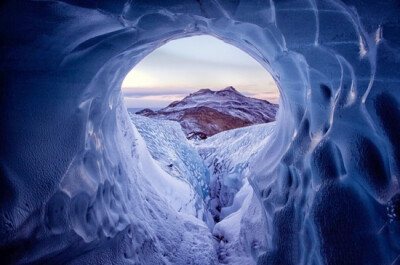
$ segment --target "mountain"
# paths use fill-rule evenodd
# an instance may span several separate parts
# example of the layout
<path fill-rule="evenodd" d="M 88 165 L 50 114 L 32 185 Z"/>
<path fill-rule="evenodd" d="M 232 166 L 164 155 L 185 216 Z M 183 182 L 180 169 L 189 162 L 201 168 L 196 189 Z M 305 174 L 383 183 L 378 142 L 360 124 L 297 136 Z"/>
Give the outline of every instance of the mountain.
<path fill-rule="evenodd" d="M 203 139 L 223 131 L 247 126 L 257 124 L 266 123 L 274 121 L 278 106 L 277 104 L 273 104 L 265 100 L 247 97 L 238 92 L 234 87 L 230 86 L 222 90 L 216 91 L 208 89 L 202 89 L 194 93 L 190 94 L 180 101 L 173 102 L 165 108 L 155 111 L 146 109 L 136 112 L 136 114 L 153 118 L 167 120 L 171 120 L 179 122 L 188 139 Z"/>

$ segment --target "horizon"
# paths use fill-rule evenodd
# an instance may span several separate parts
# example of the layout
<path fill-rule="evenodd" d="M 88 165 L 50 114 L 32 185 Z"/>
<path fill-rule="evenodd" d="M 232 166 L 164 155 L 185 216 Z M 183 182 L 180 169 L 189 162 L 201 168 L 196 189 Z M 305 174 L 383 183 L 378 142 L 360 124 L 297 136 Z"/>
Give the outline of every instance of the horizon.
<path fill-rule="evenodd" d="M 214 37 L 208 36 L 195 36 L 171 41 L 152 52 L 136 65 L 127 75 L 122 84 L 122 90 L 125 104 L 127 108 L 161 108 L 165 107 L 174 101 L 181 100 L 189 94 L 205 88 L 217 91 L 230 86 L 234 87 L 237 91 L 246 96 L 265 100 L 278 104 L 279 98 L 279 91 L 271 75 L 257 61 L 241 50 Z"/>
<path fill-rule="evenodd" d="M 172 101 L 168 103 L 167 106 L 155 107 L 138 107 L 134 106 L 132 107 L 126 106 L 127 109 L 143 110 L 144 109 L 158 110 L 166 107 L 173 103 L 174 101 Z M 216 90 L 210 89 L 210 90 L 214 92 L 221 91 L 229 87 L 233 87 L 236 91 L 245 96 L 250 98 L 254 98 L 255 97 L 250 97 L 242 93 L 232 86 L 227 86 L 227 87 L 220 89 Z M 203 89 L 208 89 L 210 88 L 202 88 L 198 90 L 190 93 L 186 95 L 181 99 L 176 101 L 180 101 L 192 94 L 197 92 Z M 269 102 L 275 104 L 279 104 L 279 102 L 274 102 L 267 100 Z M 265 100 L 265 99 L 256 98 L 256 99 Z"/>

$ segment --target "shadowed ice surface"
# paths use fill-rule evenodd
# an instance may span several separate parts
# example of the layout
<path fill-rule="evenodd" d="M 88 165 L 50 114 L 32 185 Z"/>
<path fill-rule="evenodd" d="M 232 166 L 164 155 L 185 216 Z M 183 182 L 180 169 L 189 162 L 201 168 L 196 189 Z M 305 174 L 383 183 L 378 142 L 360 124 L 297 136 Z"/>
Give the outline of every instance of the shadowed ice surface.
<path fill-rule="evenodd" d="M 0 4 L 0 34 L 1 38 L 0 83 L 0 254 L 3 264 L 215 264 L 229 260 L 216 255 L 221 248 L 204 222 L 175 208 L 189 193 L 174 191 L 188 188 L 179 181 L 169 187 L 171 176 L 152 158 L 142 138 L 132 124 L 121 99 L 121 82 L 130 69 L 154 49 L 173 39 L 204 34 L 214 36 L 245 51 L 269 70 L 281 91 L 280 108 L 273 136 L 248 162 L 249 174 L 244 180 L 245 194 L 238 192 L 231 206 L 246 204 L 253 210 L 266 241 L 258 241 L 262 247 L 247 250 L 254 262 L 260 264 L 396 264 L 400 262 L 399 131 L 400 8 L 397 0 L 379 1 L 332 0 L 304 1 L 122 1 L 101 0 L 9 1 Z M 251 231 L 252 220 L 240 222 L 240 231 Z"/>

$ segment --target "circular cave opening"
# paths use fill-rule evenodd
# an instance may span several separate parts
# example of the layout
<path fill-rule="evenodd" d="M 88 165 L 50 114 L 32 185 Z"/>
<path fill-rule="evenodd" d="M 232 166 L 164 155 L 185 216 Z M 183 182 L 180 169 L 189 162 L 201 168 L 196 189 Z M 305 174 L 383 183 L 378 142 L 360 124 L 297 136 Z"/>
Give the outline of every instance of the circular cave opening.
<path fill-rule="evenodd" d="M 218 251 L 231 259 L 236 255 L 251 255 L 244 250 L 239 254 L 233 252 L 245 238 L 256 238 L 252 243 L 265 247 L 265 239 L 255 231 L 247 231 L 253 234 L 240 233 L 242 223 L 252 219 L 251 223 L 266 228 L 262 206 L 248 179 L 252 174 L 252 170 L 249 166 L 263 154 L 264 148 L 274 141 L 279 98 L 279 90 L 272 76 L 260 63 L 243 51 L 212 36 L 203 35 L 173 40 L 156 49 L 141 60 L 126 76 L 121 87 L 125 106 L 132 122 L 156 165 L 167 173 L 162 187 L 155 183 L 155 189 L 179 212 L 191 215 L 206 223 L 216 241 L 224 245 L 223 250 Z M 164 190 L 168 185 L 178 187 L 177 180 L 182 190 L 176 189 L 181 197 L 165 195 Z M 153 178 L 157 183 L 160 178 Z"/>
<path fill-rule="evenodd" d="M 2 94 L 2 131 L 0 177 L 3 181 L 0 224 L 2 264 L 93 264 L 97 263 L 138 264 L 394 264 L 399 261 L 399 225 L 396 219 L 399 162 L 398 155 L 399 94 L 392 88 L 398 87 L 398 10 L 396 1 L 370 1 L 368 5 L 360 1 L 147 1 L 94 1 L 63 0 L 59 1 L 8 1 L 0 7 L 2 26 Z M 231 129 L 189 142 L 178 122 L 136 115 L 133 124 L 121 98 L 121 85 L 128 72 L 151 52 L 175 40 L 196 35 L 213 36 L 242 50 L 270 72 L 280 91 L 278 118 L 274 129 L 269 123 Z M 239 85 L 229 82 L 213 87 L 207 84 L 186 93 L 194 95 L 199 88 L 212 88 L 196 94 L 209 94 L 227 87 L 220 95 L 233 93 L 231 86 L 244 94 Z M 146 95 L 138 96 L 139 89 L 132 92 L 135 102 L 143 102 Z M 155 90 L 141 87 L 144 94 Z M 170 70 L 172 65 L 168 62 L 163 68 Z M 139 108 L 156 106 L 130 105 Z M 181 107 L 179 101 L 170 107 Z M 197 74 L 200 81 L 208 78 Z M 151 115 L 158 111 L 150 108 Z"/>
<path fill-rule="evenodd" d="M 125 77 L 122 83 L 122 91 L 125 105 L 130 113 L 176 121 L 180 123 L 184 132 L 188 138 L 196 138 L 203 139 L 226 130 L 275 121 L 279 98 L 279 90 L 272 76 L 255 60 L 243 51 L 212 36 L 202 35 L 203 36 L 188 37 L 171 41 L 155 50 L 142 59 Z M 177 114 L 177 110 L 187 110 Z"/>

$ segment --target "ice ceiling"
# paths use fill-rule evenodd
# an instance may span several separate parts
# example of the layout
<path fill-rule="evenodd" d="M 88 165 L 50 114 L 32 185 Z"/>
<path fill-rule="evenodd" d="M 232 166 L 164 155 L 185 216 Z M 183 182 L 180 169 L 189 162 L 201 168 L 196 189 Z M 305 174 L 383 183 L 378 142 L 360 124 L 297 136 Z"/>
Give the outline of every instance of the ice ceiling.
<path fill-rule="evenodd" d="M 200 34 L 212 35 L 241 49 L 255 58 L 273 75 L 281 91 L 281 108 L 275 140 L 265 146 L 264 156 L 253 162 L 258 170 L 249 180 L 263 205 L 267 226 L 268 248 L 253 255 L 259 264 L 394 264 L 400 261 L 399 226 L 400 128 L 399 89 L 400 77 L 400 7 L 398 1 L 317 0 L 301 1 L 154 1 L 70 0 L 66 1 L 7 1 L 0 6 L 1 55 L 0 138 L 0 255 L 5 263 L 33 263 L 106 264 L 186 264 L 191 263 L 210 264 L 214 257 L 203 249 L 200 254 L 189 248 L 192 236 L 186 233 L 188 226 L 154 195 L 146 195 L 146 167 L 138 154 L 139 144 L 135 145 L 135 132 L 121 103 L 120 86 L 127 72 L 146 55 L 169 40 Z"/>

